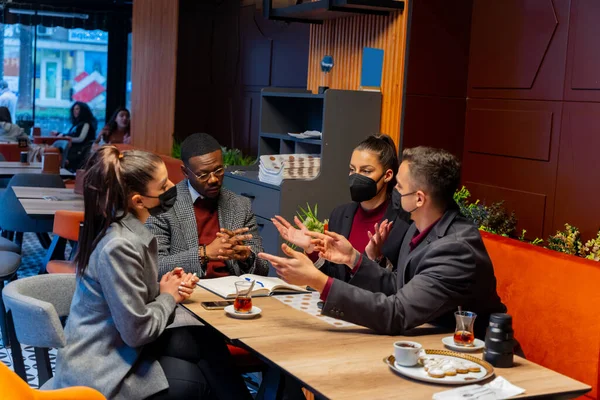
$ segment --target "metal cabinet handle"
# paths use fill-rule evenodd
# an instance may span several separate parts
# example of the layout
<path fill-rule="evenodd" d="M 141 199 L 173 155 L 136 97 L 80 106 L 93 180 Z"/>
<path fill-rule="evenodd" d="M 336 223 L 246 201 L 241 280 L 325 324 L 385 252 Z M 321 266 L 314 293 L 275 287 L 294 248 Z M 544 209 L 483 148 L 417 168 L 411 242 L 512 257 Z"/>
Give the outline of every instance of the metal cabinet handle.
<path fill-rule="evenodd" d="M 251 199 L 255 199 L 256 196 L 255 196 L 251 194 L 242 192 L 243 193 L 240 193 L 241 196 Z"/>

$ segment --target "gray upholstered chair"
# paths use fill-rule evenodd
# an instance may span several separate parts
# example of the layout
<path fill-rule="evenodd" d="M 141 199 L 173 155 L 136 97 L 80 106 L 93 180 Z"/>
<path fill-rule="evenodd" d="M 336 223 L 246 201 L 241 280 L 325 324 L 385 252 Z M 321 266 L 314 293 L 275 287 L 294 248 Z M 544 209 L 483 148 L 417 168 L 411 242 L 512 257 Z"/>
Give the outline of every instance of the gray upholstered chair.
<path fill-rule="evenodd" d="M 14 186 L 56 188 L 66 188 L 61 176 L 52 174 L 16 174 L 11 179 L 6 190 L 2 194 L 0 198 L 0 208 L 4 210 L 11 210 L 11 212 L 0 213 L 0 226 L 3 231 L 15 232 L 15 242 L 21 247 L 24 232 L 31 232 L 36 233 L 43 247 L 47 249 L 50 244 L 50 239 L 47 232 L 52 232 L 53 228 L 53 215 L 46 218 L 33 218 L 28 216 L 14 192 L 10 189 Z"/>
<path fill-rule="evenodd" d="M 17 360 L 22 360 L 21 348 L 19 343 L 34 347 L 40 387 L 53 376 L 48 353 L 48 348 L 60 348 L 67 344 L 60 318 L 68 316 L 76 285 L 76 274 L 49 274 L 23 278 L 8 284 L 2 294 L 7 311 L 8 321 L 8 330 L 11 337 L 11 349 L 15 368 L 15 372 L 26 379 L 23 363 L 17 366 Z"/>
<path fill-rule="evenodd" d="M 21 256 L 14 252 L 0 251 L 0 291 L 1 293 L 5 285 L 5 281 L 10 281 L 16 279 L 16 274 L 21 262 Z M 0 332 L 2 336 L 2 340 L 5 347 L 7 347 L 10 343 L 7 327 L 6 314 L 5 308 L 1 295 L 0 298 Z"/>

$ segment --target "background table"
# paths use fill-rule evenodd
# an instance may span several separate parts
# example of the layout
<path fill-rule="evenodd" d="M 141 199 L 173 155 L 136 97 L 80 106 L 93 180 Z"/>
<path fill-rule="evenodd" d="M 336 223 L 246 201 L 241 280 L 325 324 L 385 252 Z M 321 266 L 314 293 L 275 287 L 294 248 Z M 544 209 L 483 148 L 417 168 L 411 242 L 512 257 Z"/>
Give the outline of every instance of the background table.
<path fill-rule="evenodd" d="M 77 211 L 84 212 L 84 207 L 83 196 L 74 193 L 73 189 L 29 187 L 11 187 L 28 215 L 33 216 L 53 216 L 58 210 Z M 47 200 L 43 198 L 46 196 L 55 196 L 59 200 Z"/>
<path fill-rule="evenodd" d="M 10 178 L 15 175 L 20 173 L 35 174 L 42 174 L 42 163 L 37 162 L 35 163 L 24 164 L 17 162 L 4 161 L 0 163 L 0 178 Z M 74 178 L 75 174 L 63 168 L 59 173 L 61 177 L 66 178 Z"/>
<path fill-rule="evenodd" d="M 246 348 L 260 356 L 264 360 L 293 376 L 317 395 L 326 398 L 361 399 L 430 399 L 434 393 L 452 388 L 450 386 L 429 384 L 410 380 L 395 374 L 382 360 L 393 353 L 393 343 L 398 340 L 408 339 L 419 342 L 427 349 L 444 349 L 441 339 L 450 334 L 430 333 L 438 331 L 430 326 L 415 329 L 406 336 L 390 336 L 378 335 L 363 327 L 347 327 L 337 328 L 302 311 L 294 309 L 275 299 L 267 297 L 253 299 L 254 304 L 262 309 L 262 314 L 253 320 L 239 320 L 228 317 L 222 309 L 209 311 L 200 306 L 202 301 L 223 300 L 202 288 L 198 288 L 184 306 L 207 324 L 211 325 L 234 343 Z M 516 356 L 515 367 L 504 369 L 496 368 L 494 373 L 527 390 L 520 398 L 525 398 L 550 395 L 554 398 L 574 398 L 590 390 L 589 386 Z M 481 358 L 482 353 L 472 353 Z"/>

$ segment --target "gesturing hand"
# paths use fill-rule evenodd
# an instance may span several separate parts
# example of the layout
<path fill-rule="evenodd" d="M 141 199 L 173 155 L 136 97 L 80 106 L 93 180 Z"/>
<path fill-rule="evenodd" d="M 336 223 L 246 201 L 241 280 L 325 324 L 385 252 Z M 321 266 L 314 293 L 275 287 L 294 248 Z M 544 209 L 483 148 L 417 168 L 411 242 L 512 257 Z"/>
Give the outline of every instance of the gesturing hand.
<path fill-rule="evenodd" d="M 314 251 L 314 246 L 311 242 L 311 238 L 304 234 L 309 231 L 304 224 L 295 215 L 294 220 L 299 229 L 290 224 L 287 220 L 280 216 L 277 215 L 271 220 L 277 229 L 281 237 L 288 242 L 303 249 L 308 255 Z"/>
<path fill-rule="evenodd" d="M 374 227 L 374 235 L 369 230 L 367 233 L 369 238 L 369 242 L 365 248 L 365 252 L 368 258 L 372 260 L 376 260 L 378 258 L 382 255 L 382 248 L 386 241 L 392 228 L 393 221 L 389 223 L 387 219 L 380 224 L 376 223 Z"/>
<path fill-rule="evenodd" d="M 333 232 L 327 231 L 323 234 L 309 231 L 304 234 L 311 237 L 312 237 L 311 243 L 315 245 L 315 251 L 319 251 L 319 256 L 331 262 L 344 265 L 344 264 L 352 268 L 358 252 L 354 249 L 350 242 L 343 236 Z"/>
<path fill-rule="evenodd" d="M 263 259 L 270 261 L 273 266 L 276 270 L 279 277 L 288 283 L 302 286 L 309 285 L 321 293 L 327 282 L 328 277 L 316 268 L 310 259 L 305 255 L 300 252 L 294 250 L 285 244 L 282 245 L 283 252 L 290 258 L 280 257 L 264 253 L 259 253 L 258 256 Z"/>

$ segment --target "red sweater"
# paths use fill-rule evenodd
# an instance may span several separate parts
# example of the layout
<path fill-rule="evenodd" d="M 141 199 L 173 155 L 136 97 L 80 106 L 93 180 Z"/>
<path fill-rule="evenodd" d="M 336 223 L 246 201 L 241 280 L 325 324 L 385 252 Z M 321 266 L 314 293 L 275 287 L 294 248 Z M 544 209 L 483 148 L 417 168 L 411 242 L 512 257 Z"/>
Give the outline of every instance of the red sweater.
<path fill-rule="evenodd" d="M 351 230 L 348 239 L 354 248 L 362 254 L 369 242 L 369 238 L 367 234 L 367 231 L 374 233 L 374 225 L 382 220 L 387 208 L 389 202 L 385 201 L 378 207 L 372 210 L 365 210 L 359 205 L 353 219 Z"/>
<path fill-rule="evenodd" d="M 208 245 L 216 238 L 216 234 L 219 232 L 220 228 L 218 217 L 217 203 L 214 200 L 198 198 L 194 204 L 194 211 L 197 227 L 199 241 L 199 245 Z M 206 279 L 222 277 L 231 275 L 224 262 L 220 261 L 210 261 L 208 264 L 205 276 Z"/>

